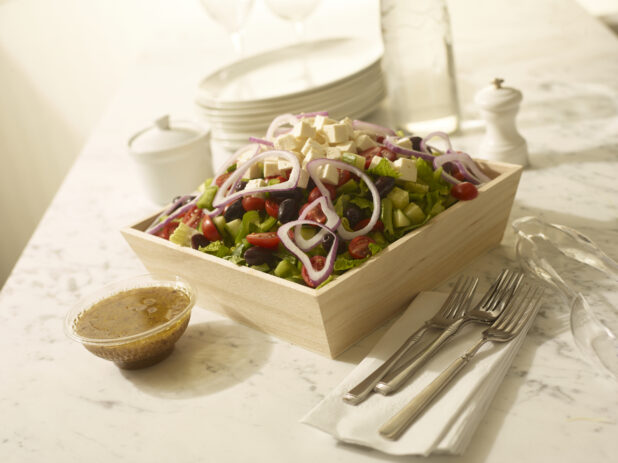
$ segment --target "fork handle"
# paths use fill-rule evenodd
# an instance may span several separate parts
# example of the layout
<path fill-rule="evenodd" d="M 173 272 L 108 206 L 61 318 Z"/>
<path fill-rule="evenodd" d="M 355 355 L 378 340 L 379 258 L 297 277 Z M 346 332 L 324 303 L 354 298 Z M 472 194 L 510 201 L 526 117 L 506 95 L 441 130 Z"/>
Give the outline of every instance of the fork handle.
<path fill-rule="evenodd" d="M 428 328 L 428 323 L 421 327 L 408 338 L 398 350 L 381 365 L 362 381 L 357 385 L 344 394 L 342 398 L 344 402 L 355 405 L 362 402 L 373 390 L 376 385 L 386 374 L 390 372 L 395 365 L 403 356 L 422 336 Z"/>
<path fill-rule="evenodd" d="M 375 390 L 383 395 L 387 395 L 397 391 L 409 378 L 425 364 L 428 360 L 432 358 L 445 342 L 453 336 L 465 323 L 465 319 L 459 319 L 447 327 L 438 338 L 426 349 L 410 363 L 403 368 L 396 372 L 393 378 L 387 381 L 378 381 L 375 386 Z"/>
<path fill-rule="evenodd" d="M 460 371 L 476 353 L 481 346 L 487 341 L 483 338 L 463 355 L 454 361 L 436 378 L 397 413 L 392 417 L 379 429 L 379 433 L 386 438 L 392 440 L 397 440 L 403 433 L 427 407 L 434 399 L 457 375 Z"/>

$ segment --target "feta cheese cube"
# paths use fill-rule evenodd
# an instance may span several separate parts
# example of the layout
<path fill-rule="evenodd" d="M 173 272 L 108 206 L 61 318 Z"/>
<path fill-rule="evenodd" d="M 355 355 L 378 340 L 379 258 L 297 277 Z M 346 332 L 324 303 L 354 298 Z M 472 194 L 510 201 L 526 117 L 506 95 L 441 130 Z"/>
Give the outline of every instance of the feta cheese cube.
<path fill-rule="evenodd" d="M 345 125 L 348 132 L 348 137 L 352 137 L 354 131 L 353 122 L 349 117 L 346 117 L 339 122 Z"/>
<path fill-rule="evenodd" d="M 291 133 L 294 137 L 303 139 L 304 138 L 310 138 L 314 137 L 316 133 L 316 129 L 312 126 L 305 120 L 302 120 L 295 124 Z"/>
<path fill-rule="evenodd" d="M 325 154 L 325 150 L 324 146 L 323 146 L 315 140 L 311 138 L 308 138 L 304 144 L 301 149 L 301 153 L 306 156 L 310 150 L 311 150 L 319 154 Z"/>
<path fill-rule="evenodd" d="M 409 159 L 405 158 L 400 158 L 393 162 L 393 166 L 400 174 L 398 178 L 405 181 L 416 181 L 417 177 L 417 171 L 415 162 Z"/>
<path fill-rule="evenodd" d="M 324 158 L 326 157 L 325 152 L 320 153 L 311 149 L 310 149 L 308 153 L 305 156 L 302 165 L 304 167 L 306 166 L 309 161 L 316 159 Z"/>
<path fill-rule="evenodd" d="M 358 129 L 354 129 L 353 133 L 351 138 L 355 140 L 361 135 L 366 135 L 370 137 L 371 139 L 375 140 L 376 138 L 376 134 L 362 130 Z"/>
<path fill-rule="evenodd" d="M 336 147 L 340 149 L 343 152 L 357 153 L 357 148 L 356 143 L 352 140 L 348 141 L 348 142 L 336 145 Z"/>
<path fill-rule="evenodd" d="M 348 125 L 340 123 L 333 124 L 324 126 L 323 131 L 327 139 L 330 144 L 334 144 L 346 142 L 349 138 L 350 134 L 348 130 Z"/>
<path fill-rule="evenodd" d="M 323 130 L 323 127 L 328 124 L 332 124 L 336 122 L 336 121 L 332 119 L 327 116 L 320 115 L 316 115 L 314 119 L 313 125 L 316 130 L 318 131 Z"/>
<path fill-rule="evenodd" d="M 264 187 L 268 186 L 268 182 L 264 179 L 262 178 L 258 178 L 260 179 L 252 179 L 248 181 L 246 186 L 245 186 L 244 190 L 247 191 Z"/>
<path fill-rule="evenodd" d="M 248 149 L 242 153 L 237 159 L 236 161 L 236 165 L 239 166 L 246 162 L 248 160 L 253 157 L 256 151 L 255 149 Z"/>
<path fill-rule="evenodd" d="M 262 175 L 262 169 L 259 163 L 260 162 L 255 162 L 250 166 L 248 170 L 245 171 L 244 178 L 255 179 L 260 178 Z"/>
<path fill-rule="evenodd" d="M 342 150 L 337 147 L 328 147 L 326 150 L 326 157 L 329 159 L 340 160 L 342 157 Z"/>
<path fill-rule="evenodd" d="M 394 140 L 394 144 L 403 148 L 408 149 L 412 149 L 412 144 L 410 139 L 406 137 L 405 137 L 400 138 L 396 139 L 398 140 Z"/>
<path fill-rule="evenodd" d="M 308 184 L 310 177 L 309 172 L 305 169 L 301 169 L 300 171 L 299 178 L 297 186 L 301 188 L 306 188 Z"/>
<path fill-rule="evenodd" d="M 289 133 L 278 136 L 274 141 L 274 145 L 276 149 L 283 150 L 294 151 L 298 149 L 300 144 L 296 137 L 292 133 Z"/>
<path fill-rule="evenodd" d="M 333 185 L 337 185 L 339 180 L 339 174 L 338 169 L 334 166 L 330 164 L 326 164 L 319 167 L 318 174 L 320 179 L 325 183 Z"/>
<path fill-rule="evenodd" d="M 276 158 L 274 159 L 266 159 L 263 164 L 263 176 L 266 177 L 275 176 L 280 175 L 281 172 L 278 166 L 278 159 Z"/>
<path fill-rule="evenodd" d="M 393 163 L 387 159 L 383 157 L 377 156 L 373 156 L 370 164 L 368 168 L 368 169 L 372 169 L 378 166 L 383 160 L 389 163 L 394 169 Z"/>
<path fill-rule="evenodd" d="M 279 158 L 278 161 L 278 167 L 280 171 L 283 171 L 292 169 L 293 167 L 292 161 L 291 161 L 287 159 Z M 300 164 L 302 165 L 302 162 L 304 157 L 301 153 L 294 151 L 290 151 L 290 153 L 294 154 L 297 158 L 298 159 Z"/>
<path fill-rule="evenodd" d="M 360 134 L 356 139 L 356 145 L 358 150 L 360 151 L 364 151 L 370 148 L 377 146 L 377 144 L 372 138 L 365 134 Z"/>

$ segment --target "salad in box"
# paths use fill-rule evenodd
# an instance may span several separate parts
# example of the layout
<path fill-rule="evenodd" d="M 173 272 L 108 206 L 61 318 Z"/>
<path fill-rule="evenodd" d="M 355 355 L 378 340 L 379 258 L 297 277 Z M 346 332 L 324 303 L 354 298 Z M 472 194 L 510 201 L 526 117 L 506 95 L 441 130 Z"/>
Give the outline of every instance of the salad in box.
<path fill-rule="evenodd" d="M 476 186 L 490 180 L 466 153 L 454 151 L 447 134 L 435 132 L 425 137 L 407 137 L 388 128 L 357 120 L 333 120 L 324 112 L 294 115 L 287 114 L 274 118 L 264 138 L 254 138 L 230 157 L 213 179 L 207 179 L 196 192 L 178 198 L 152 222 L 146 232 L 171 242 L 315 288 L 358 266 L 407 233 L 421 226 L 459 200 L 472 200 L 479 194 Z M 439 150 L 429 142 L 440 137 L 447 148 Z"/>

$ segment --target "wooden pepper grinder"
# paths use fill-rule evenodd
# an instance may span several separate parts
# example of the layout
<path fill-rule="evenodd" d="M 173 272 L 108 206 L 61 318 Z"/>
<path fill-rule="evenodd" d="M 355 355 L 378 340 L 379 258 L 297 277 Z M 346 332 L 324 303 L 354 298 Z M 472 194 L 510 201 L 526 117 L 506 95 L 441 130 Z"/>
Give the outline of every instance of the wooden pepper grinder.
<path fill-rule="evenodd" d="M 518 164 L 524 166 L 528 165 L 528 153 L 526 141 L 517 130 L 515 120 L 523 94 L 516 89 L 502 86 L 503 79 L 495 78 L 491 85 L 479 91 L 475 97 L 475 102 L 480 109 L 481 115 L 486 123 L 486 132 L 479 149 L 479 157 L 492 160 Z"/>

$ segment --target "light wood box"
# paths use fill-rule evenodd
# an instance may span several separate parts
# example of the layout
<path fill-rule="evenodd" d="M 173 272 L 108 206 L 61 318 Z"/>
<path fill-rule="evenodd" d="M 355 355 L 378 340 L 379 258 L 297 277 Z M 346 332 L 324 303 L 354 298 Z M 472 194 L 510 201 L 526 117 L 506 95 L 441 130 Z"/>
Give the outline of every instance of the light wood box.
<path fill-rule="evenodd" d="M 241 267 L 227 261 L 189 248 L 183 247 L 143 232 L 156 215 L 122 230 L 123 236 L 150 272 L 164 271 L 179 275 L 194 285 L 198 292 L 197 304 L 203 308 L 221 313 L 239 322 L 333 359 L 406 306 L 419 292 L 431 289 L 474 258 L 501 242 L 522 171 L 521 166 L 502 163 L 478 162 L 493 180 L 479 188 L 479 196 L 471 201 L 460 201 L 421 227 L 392 244 L 365 263 L 317 290 L 245 267 Z"/>

